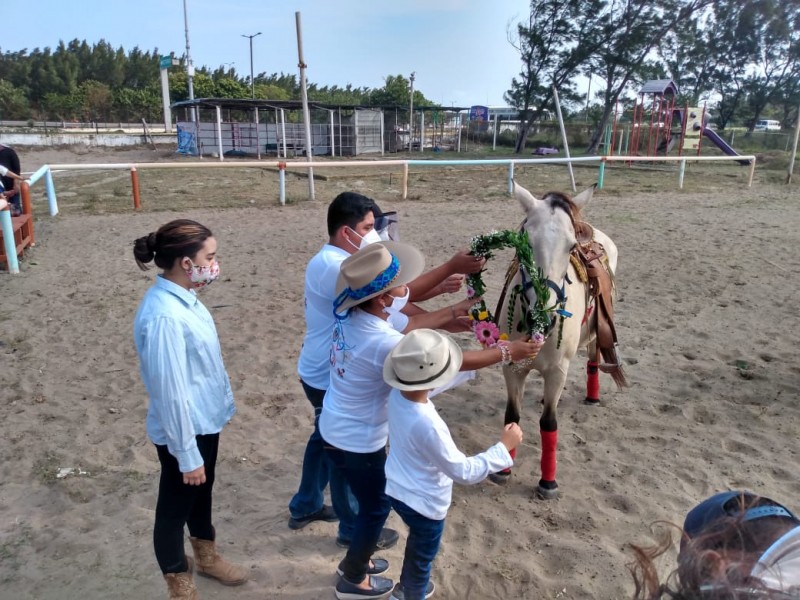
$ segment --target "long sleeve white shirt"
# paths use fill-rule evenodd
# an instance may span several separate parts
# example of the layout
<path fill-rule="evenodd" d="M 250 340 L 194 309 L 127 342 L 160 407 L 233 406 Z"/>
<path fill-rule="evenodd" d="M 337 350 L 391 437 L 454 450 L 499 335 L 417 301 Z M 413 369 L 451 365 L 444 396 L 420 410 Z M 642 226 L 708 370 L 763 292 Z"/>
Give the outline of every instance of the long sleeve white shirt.
<path fill-rule="evenodd" d="M 457 448 L 445 423 L 441 418 L 430 400 L 425 403 L 414 402 L 404 398 L 396 388 L 389 396 L 389 453 L 385 469 L 387 481 L 386 494 L 404 503 L 425 517 L 435 520 L 444 520 L 451 502 L 453 481 L 462 484 L 476 484 L 491 474 L 513 466 L 513 460 L 504 445 L 499 442 L 480 454 L 468 458 Z"/>

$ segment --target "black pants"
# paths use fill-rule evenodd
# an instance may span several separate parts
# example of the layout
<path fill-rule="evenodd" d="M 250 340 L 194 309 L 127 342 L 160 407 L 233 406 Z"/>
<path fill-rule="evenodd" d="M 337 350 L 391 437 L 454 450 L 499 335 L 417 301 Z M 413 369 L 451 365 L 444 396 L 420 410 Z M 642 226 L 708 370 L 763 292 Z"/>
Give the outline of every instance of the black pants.
<path fill-rule="evenodd" d="M 184 546 L 184 525 L 188 525 L 190 536 L 205 540 L 214 540 L 214 530 L 211 517 L 212 507 L 212 490 L 214 482 L 219 440 L 219 434 L 196 435 L 197 445 L 204 462 L 206 482 L 198 486 L 183 484 L 183 475 L 180 471 L 177 459 L 169 453 L 166 445 L 156 445 L 161 467 L 161 471 L 153 537 L 155 553 L 159 566 L 163 574 L 183 572 L 187 570 Z"/>

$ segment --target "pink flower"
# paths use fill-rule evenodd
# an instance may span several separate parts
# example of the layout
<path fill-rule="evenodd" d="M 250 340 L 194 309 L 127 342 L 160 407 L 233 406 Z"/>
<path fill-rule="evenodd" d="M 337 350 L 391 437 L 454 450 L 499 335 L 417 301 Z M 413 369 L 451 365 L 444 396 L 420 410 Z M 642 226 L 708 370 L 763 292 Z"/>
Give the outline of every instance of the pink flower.
<path fill-rule="evenodd" d="M 476 321 L 473 327 L 475 335 L 478 340 L 483 346 L 488 347 L 494 346 L 498 341 L 500 333 L 498 327 L 494 323 L 487 321 Z"/>
<path fill-rule="evenodd" d="M 532 335 L 532 341 L 537 343 L 541 343 L 545 341 L 545 338 L 543 334 L 538 332 Z"/>
<path fill-rule="evenodd" d="M 466 292 L 467 298 L 473 298 L 475 295 L 475 290 L 471 286 L 467 286 L 466 288 Z"/>

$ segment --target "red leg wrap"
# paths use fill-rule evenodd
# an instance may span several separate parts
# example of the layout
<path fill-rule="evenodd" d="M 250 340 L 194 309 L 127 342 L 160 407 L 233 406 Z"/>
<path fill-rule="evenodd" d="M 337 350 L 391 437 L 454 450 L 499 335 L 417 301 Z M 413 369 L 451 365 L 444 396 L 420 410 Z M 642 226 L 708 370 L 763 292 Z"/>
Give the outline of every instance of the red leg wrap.
<path fill-rule="evenodd" d="M 509 453 L 511 457 L 515 462 L 516 458 L 516 448 L 515 448 L 511 450 L 510 449 Z M 509 468 L 501 471 L 501 473 L 505 474 L 509 474 L 511 472 L 511 468 Z"/>
<path fill-rule="evenodd" d="M 555 481 L 556 477 L 556 459 L 558 431 L 548 431 L 540 430 L 542 446 L 541 463 L 542 480 L 547 481 Z"/>
<path fill-rule="evenodd" d="M 599 401 L 599 376 L 598 363 L 593 361 L 587 361 L 587 393 L 586 397 L 587 401 Z"/>

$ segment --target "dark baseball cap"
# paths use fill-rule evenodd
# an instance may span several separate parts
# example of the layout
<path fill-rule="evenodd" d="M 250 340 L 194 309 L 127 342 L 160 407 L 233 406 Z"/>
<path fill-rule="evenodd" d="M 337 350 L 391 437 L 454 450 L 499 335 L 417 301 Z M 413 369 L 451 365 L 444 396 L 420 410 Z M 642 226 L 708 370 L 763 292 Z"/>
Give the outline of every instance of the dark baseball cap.
<path fill-rule="evenodd" d="M 715 523 L 725 518 L 737 518 L 744 522 L 751 521 L 767 517 L 774 517 L 791 519 L 795 524 L 800 524 L 800 520 L 787 508 L 771 499 L 746 491 L 739 490 L 718 493 L 708 498 L 690 510 L 685 519 L 683 529 L 688 538 L 693 538 Z M 686 538 L 680 543 L 683 547 Z"/>

